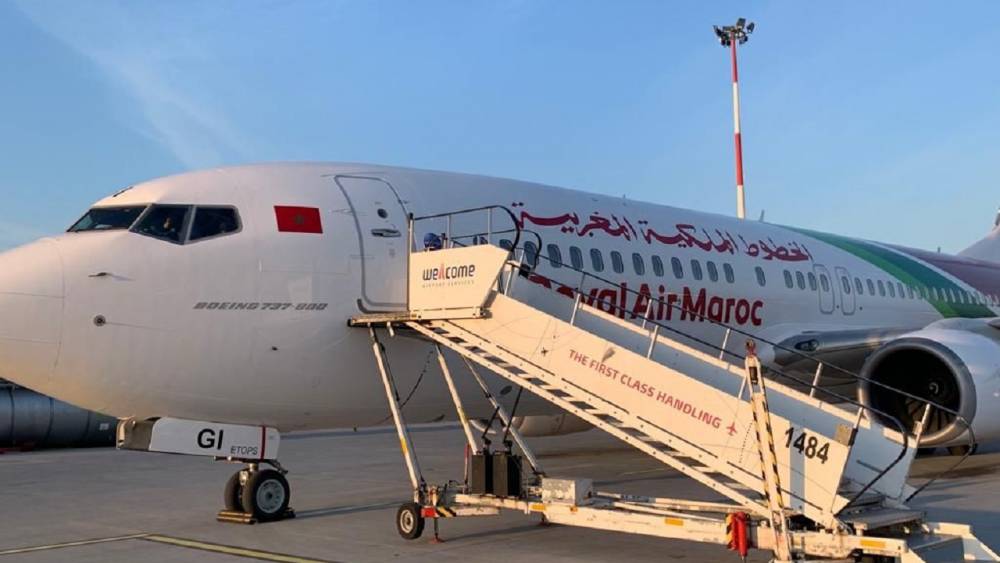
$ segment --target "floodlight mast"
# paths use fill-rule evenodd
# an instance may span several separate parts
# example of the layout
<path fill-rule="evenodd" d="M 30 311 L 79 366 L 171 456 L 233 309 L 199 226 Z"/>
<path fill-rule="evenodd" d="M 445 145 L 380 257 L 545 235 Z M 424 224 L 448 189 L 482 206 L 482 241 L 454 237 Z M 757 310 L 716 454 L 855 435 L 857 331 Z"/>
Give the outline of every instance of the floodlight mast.
<path fill-rule="evenodd" d="M 746 43 L 755 26 L 753 22 L 748 22 L 743 18 L 739 18 L 734 25 L 721 27 L 713 26 L 716 35 L 723 46 L 730 47 L 732 70 L 733 109 L 736 176 L 737 200 L 737 215 L 738 219 L 744 219 L 746 212 L 742 157 L 742 147 L 740 125 L 740 114 L 738 80 L 737 51 L 737 45 Z"/>

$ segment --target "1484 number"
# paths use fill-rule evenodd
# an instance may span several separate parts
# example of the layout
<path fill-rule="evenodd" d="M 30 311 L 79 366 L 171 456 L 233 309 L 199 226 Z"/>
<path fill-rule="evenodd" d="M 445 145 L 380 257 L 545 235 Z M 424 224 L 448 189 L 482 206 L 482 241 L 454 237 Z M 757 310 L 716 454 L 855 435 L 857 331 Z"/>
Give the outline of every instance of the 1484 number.
<path fill-rule="evenodd" d="M 820 438 L 805 431 L 801 431 L 796 438 L 796 428 L 790 426 L 785 433 L 786 437 L 785 448 L 794 448 L 801 454 L 810 459 L 816 458 L 825 464 L 828 459 L 830 444 L 828 440 L 821 443 Z"/>

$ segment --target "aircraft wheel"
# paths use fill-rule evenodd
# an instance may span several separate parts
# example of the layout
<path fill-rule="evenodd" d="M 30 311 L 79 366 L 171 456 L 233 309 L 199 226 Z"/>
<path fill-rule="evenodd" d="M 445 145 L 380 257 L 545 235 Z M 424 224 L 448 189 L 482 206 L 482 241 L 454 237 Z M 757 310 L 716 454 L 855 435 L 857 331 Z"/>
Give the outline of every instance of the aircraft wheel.
<path fill-rule="evenodd" d="M 224 491 L 224 505 L 226 510 L 230 511 L 243 512 L 241 497 L 240 472 L 238 471 L 230 477 L 226 483 Z"/>
<path fill-rule="evenodd" d="M 242 488 L 241 497 L 242 506 L 244 511 L 251 514 L 259 521 L 263 522 L 277 520 L 284 516 L 288 507 L 290 499 L 290 487 L 284 476 L 278 471 L 271 469 L 252 472 Z"/>
<path fill-rule="evenodd" d="M 413 540 L 419 538 L 422 534 L 425 525 L 425 521 L 421 514 L 421 506 L 416 503 L 404 503 L 399 507 L 396 517 L 396 524 L 397 530 L 401 537 L 408 540 Z"/>

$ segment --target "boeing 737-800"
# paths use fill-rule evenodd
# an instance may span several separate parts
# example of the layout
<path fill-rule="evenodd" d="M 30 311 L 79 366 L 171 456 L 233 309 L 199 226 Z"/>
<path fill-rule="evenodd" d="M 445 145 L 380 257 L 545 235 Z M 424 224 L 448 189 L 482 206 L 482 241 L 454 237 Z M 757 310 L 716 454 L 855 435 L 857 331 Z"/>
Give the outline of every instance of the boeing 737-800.
<path fill-rule="evenodd" d="M 570 304 L 581 271 L 590 271 L 609 281 L 580 288 L 590 300 L 621 316 L 648 314 L 705 342 L 723 342 L 727 325 L 782 347 L 763 348 L 762 357 L 772 365 L 793 369 L 800 358 L 792 349 L 861 370 L 863 376 L 945 404 L 971 422 L 979 440 L 1000 436 L 1000 410 L 991 407 L 1000 395 L 1000 251 L 991 237 L 956 256 L 513 180 L 362 164 L 291 163 L 251 165 L 192 172 L 136 184 L 100 200 L 64 233 L 0 254 L 0 376 L 76 405 L 132 421 L 167 419 L 288 431 L 376 424 L 386 419 L 386 398 L 371 355 L 368 332 L 347 326 L 347 319 L 362 312 L 397 310 L 405 306 L 408 214 L 423 215 L 495 205 L 510 209 L 520 226 L 538 234 L 521 248 L 536 268 L 520 285 L 521 299 L 545 311 Z M 399 387 L 413 390 L 428 367 L 432 346 L 416 339 L 403 339 L 389 351 Z M 409 421 L 437 421 L 452 411 L 451 397 L 439 378 L 425 378 L 405 405 Z M 921 439 L 924 446 L 952 446 L 966 435 L 952 413 L 933 413 Z M 550 407 L 540 400 L 525 400 L 519 411 L 539 433 L 577 430 Z M 903 402 L 881 397 L 877 387 L 862 391 L 861 400 L 893 414 L 912 427 L 918 415 Z M 452 225 L 424 221 L 412 237 L 418 243 L 475 227 L 456 217 Z M 493 410 L 473 382 L 459 385 L 468 412 L 486 417 Z M 198 434 L 197 446 L 214 456 L 222 436 Z M 270 459 L 262 442 L 258 453 L 246 458 Z M 499 393 L 505 382 L 496 378 L 489 383 Z"/>

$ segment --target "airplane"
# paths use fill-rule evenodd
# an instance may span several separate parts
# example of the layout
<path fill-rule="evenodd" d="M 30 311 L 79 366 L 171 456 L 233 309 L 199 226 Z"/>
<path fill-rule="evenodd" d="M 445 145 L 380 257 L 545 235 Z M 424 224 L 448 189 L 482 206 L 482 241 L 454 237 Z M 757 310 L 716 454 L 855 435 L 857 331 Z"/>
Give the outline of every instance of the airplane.
<path fill-rule="evenodd" d="M 573 305 L 573 288 L 610 314 L 634 317 L 645 315 L 683 330 L 695 342 L 720 343 L 723 349 L 740 350 L 748 338 L 756 339 L 765 364 L 814 376 L 805 356 L 829 360 L 864 377 L 940 403 L 970 422 L 979 442 L 1000 436 L 1000 410 L 989 407 L 1000 393 L 1000 248 L 996 232 L 957 256 L 514 180 L 472 175 L 353 163 L 268 163 L 196 171 L 134 184 L 96 202 L 67 231 L 0 254 L 0 369 L 9 380 L 75 405 L 118 417 L 120 447 L 209 456 L 249 464 L 225 485 L 226 507 L 274 520 L 286 509 L 291 491 L 275 453 L 283 431 L 386 424 L 386 397 L 372 357 L 368 332 L 347 326 L 347 319 L 360 313 L 405 308 L 408 244 L 436 248 L 444 240 L 511 245 L 498 218 L 488 240 L 482 240 L 482 220 L 466 216 L 422 222 L 418 232 L 408 233 L 408 218 L 490 206 L 505 207 L 526 234 L 519 257 L 533 268 L 517 281 L 518 298 L 546 312 Z M 388 351 L 411 423 L 453 418 L 451 398 L 440 378 L 422 376 L 433 367 L 433 346 L 415 338 L 402 338 Z M 588 425 L 528 396 L 519 406 L 517 424 L 525 435 L 553 435 L 585 430 Z M 920 439 L 923 447 L 957 447 L 968 435 L 955 414 L 936 409 Z M 878 384 L 856 388 L 860 401 L 892 414 L 912 430 L 921 415 L 909 401 L 881 393 Z M 486 418 L 493 409 L 474 382 L 457 380 L 468 413 Z M 510 386 L 498 377 L 487 380 L 492 393 L 509 399 Z M 836 373 L 826 373 L 822 384 L 843 384 Z"/>

